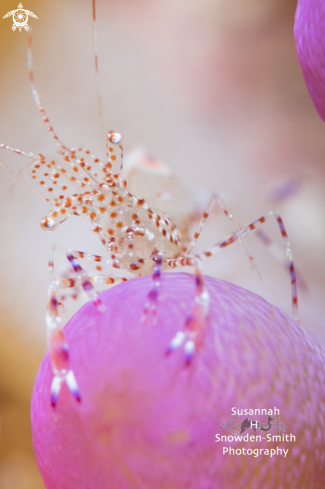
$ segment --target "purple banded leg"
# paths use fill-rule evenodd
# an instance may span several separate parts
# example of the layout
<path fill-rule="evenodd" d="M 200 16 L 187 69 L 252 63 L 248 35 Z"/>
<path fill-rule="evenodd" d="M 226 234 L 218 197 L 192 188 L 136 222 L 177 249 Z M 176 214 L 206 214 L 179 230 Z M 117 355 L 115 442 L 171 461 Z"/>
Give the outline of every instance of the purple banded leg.
<path fill-rule="evenodd" d="M 177 349 L 184 343 L 185 365 L 189 366 L 192 361 L 196 349 L 195 338 L 194 333 L 191 337 L 187 331 L 179 331 L 172 340 L 170 344 L 165 353 L 166 357 L 172 353 Z M 186 329 L 187 322 L 185 326 Z"/>
<path fill-rule="evenodd" d="M 287 258 L 283 254 L 281 247 L 276 244 L 265 232 L 256 227 L 255 234 L 267 248 L 272 255 L 278 262 L 282 264 L 286 271 L 288 267 Z M 296 276 L 299 287 L 303 292 L 308 292 L 309 287 L 305 279 L 301 273 L 296 269 L 295 270 Z"/>
<path fill-rule="evenodd" d="M 202 215 L 199 225 L 185 254 L 186 256 L 191 254 L 202 231 L 206 221 L 217 201 L 222 209 L 224 214 L 228 220 L 234 232 L 237 236 L 238 241 L 242 246 L 248 258 L 252 268 L 256 270 L 259 275 L 260 275 L 258 268 L 252 255 L 248 250 L 246 245 L 244 241 L 238 232 L 239 229 L 232 214 L 230 212 L 222 198 L 217 194 L 213 194 L 205 210 Z"/>
<path fill-rule="evenodd" d="M 93 301 L 94 305 L 102 312 L 106 311 L 105 310 L 105 306 L 98 297 L 98 295 L 94 288 L 85 271 L 78 262 L 73 253 L 73 251 L 69 251 L 67 254 L 67 258 L 71 265 L 74 271 L 80 278 L 82 286 L 89 299 Z"/>
<path fill-rule="evenodd" d="M 55 375 L 52 382 L 51 387 L 51 404 L 54 409 L 57 404 L 60 390 L 63 383 L 65 381 L 72 395 L 73 395 L 77 402 L 81 402 L 81 398 L 76 380 L 73 371 L 69 370 L 67 374 L 64 376 Z"/>
<path fill-rule="evenodd" d="M 255 230 L 258 225 L 265 223 L 267 219 L 274 217 L 276 220 L 283 239 L 287 262 L 290 274 L 291 286 L 292 305 L 293 315 L 296 321 L 298 318 L 298 306 L 297 287 L 296 274 L 295 272 L 291 247 L 286 230 L 281 217 L 276 211 L 270 211 L 267 215 L 255 220 L 250 224 L 239 231 L 226 240 L 218 243 L 209 249 L 194 256 L 182 256 L 175 259 L 170 259 L 166 260 L 167 265 L 173 268 L 188 265 L 192 265 L 193 260 L 197 259 L 202 260 L 209 258 L 233 243 L 240 238 L 244 237 L 251 232 Z"/>
<path fill-rule="evenodd" d="M 47 332 L 50 360 L 54 376 L 52 381 L 51 390 L 51 404 L 55 409 L 57 402 L 61 387 L 65 381 L 71 393 L 78 402 L 81 402 L 81 398 L 77 382 L 72 369 L 69 356 L 69 349 L 62 329 L 62 322 L 59 314 L 57 296 L 58 282 L 52 282 L 49 288 L 48 305 L 46 318 Z"/>
<path fill-rule="evenodd" d="M 298 309 L 297 286 L 296 276 L 295 272 L 291 247 L 285 227 L 281 217 L 276 211 L 270 211 L 266 216 L 256 220 L 237 234 L 241 236 L 244 236 L 256 228 L 256 225 L 266 222 L 267 218 L 274 217 L 276 220 L 279 228 L 283 239 L 287 261 L 289 269 L 291 282 L 292 304 L 293 315 L 295 320 L 298 320 Z"/>
<path fill-rule="evenodd" d="M 191 313 L 187 316 L 183 330 L 177 332 L 173 339 L 171 341 L 165 353 L 167 357 L 181 346 L 184 345 L 185 362 L 186 366 L 190 365 L 193 359 L 194 355 L 203 339 L 203 335 L 207 325 L 207 320 L 209 309 L 209 295 L 205 285 L 201 269 L 201 263 L 198 259 L 190 258 L 191 261 L 184 266 L 191 264 L 196 264 L 195 276 L 196 284 L 196 293 L 193 306 L 192 305 Z"/>
<path fill-rule="evenodd" d="M 150 314 L 154 317 L 154 322 L 156 322 L 157 307 L 159 295 L 160 282 L 161 272 L 163 257 L 162 253 L 158 253 L 154 269 L 153 277 L 153 286 L 148 294 L 143 313 L 143 319 L 146 319 Z"/>

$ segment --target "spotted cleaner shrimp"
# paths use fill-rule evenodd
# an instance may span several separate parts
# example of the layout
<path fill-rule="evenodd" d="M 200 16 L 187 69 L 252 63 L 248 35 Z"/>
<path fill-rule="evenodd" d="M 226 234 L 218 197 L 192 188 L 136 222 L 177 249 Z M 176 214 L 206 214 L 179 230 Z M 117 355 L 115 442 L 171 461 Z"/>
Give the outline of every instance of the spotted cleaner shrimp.
<path fill-rule="evenodd" d="M 53 248 L 49 264 L 51 283 L 49 287 L 46 320 L 48 344 L 53 374 L 51 390 L 51 404 L 56 406 L 61 387 L 64 381 L 75 399 L 80 402 L 82 397 L 70 362 L 68 345 L 65 338 L 60 310 L 59 290 L 82 287 L 88 298 L 93 301 L 100 312 L 104 307 L 96 290 L 96 285 L 113 285 L 146 274 L 152 274 L 153 282 L 144 305 L 143 318 L 155 321 L 161 284 L 161 273 L 169 269 L 190 266 L 195 268 L 195 297 L 193 305 L 184 323 L 166 347 L 166 356 L 183 346 L 186 365 L 190 365 L 204 338 L 204 332 L 208 326 L 209 296 L 201 269 L 202 262 L 237 241 L 241 242 L 251 264 L 255 266 L 253 258 L 245 246 L 244 237 L 272 217 L 276 220 L 283 238 L 290 273 L 293 314 L 297 319 L 297 295 L 296 278 L 290 244 L 282 219 L 276 211 L 272 211 L 240 229 L 220 196 L 216 194 L 212 196 L 199 221 L 194 236 L 190 235 L 188 219 L 177 220 L 152 205 L 142 198 L 138 198 L 128 190 L 127 182 L 121 175 L 123 164 L 123 137 L 121 133 L 112 130 L 107 133 L 106 144 L 107 159 L 104 163 L 85 147 L 68 148 L 58 137 L 49 120 L 34 82 L 31 36 L 29 32 L 28 55 L 29 75 L 34 99 L 44 122 L 57 147 L 56 158 L 25 152 L 0 143 L 0 148 L 21 154 L 32 161 L 15 175 L 5 164 L 0 164 L 16 178 L 20 179 L 25 173 L 38 187 L 38 193 L 52 205 L 52 210 L 41 221 L 41 227 L 47 231 L 53 231 L 72 215 L 84 217 L 90 220 L 106 252 L 105 257 L 74 250 L 66 251 L 57 246 Z M 193 251 L 211 211 L 217 202 L 233 228 L 233 234 L 227 239 L 200 253 L 194 255 Z M 70 277 L 55 279 L 53 250 L 63 251 L 74 272 Z M 96 17 L 95 0 L 92 0 L 95 49 L 95 67 L 100 115 L 102 113 L 98 72 Z M 91 260 L 100 274 L 89 276 L 81 260 Z M 116 269 L 127 272 L 125 277 L 117 276 Z"/>

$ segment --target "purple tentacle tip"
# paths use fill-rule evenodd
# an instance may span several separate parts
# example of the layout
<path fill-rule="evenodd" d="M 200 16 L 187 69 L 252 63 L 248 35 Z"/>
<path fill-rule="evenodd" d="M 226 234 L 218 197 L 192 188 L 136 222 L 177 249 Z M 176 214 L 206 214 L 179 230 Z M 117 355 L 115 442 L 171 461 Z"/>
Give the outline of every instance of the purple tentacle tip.
<path fill-rule="evenodd" d="M 74 392 L 73 394 L 77 402 L 81 403 L 81 397 L 79 392 Z"/>
<path fill-rule="evenodd" d="M 190 340 L 185 343 L 184 351 L 185 349 L 185 365 L 188 366 L 190 365 L 193 359 L 195 351 L 195 342 L 192 340 Z"/>
<path fill-rule="evenodd" d="M 234 285 L 206 277 L 206 284 L 210 297 L 209 319 L 198 341 L 187 332 L 180 336 L 195 297 L 195 285 L 191 276 L 182 274 L 164 274 L 159 293 L 160 300 L 157 310 L 157 327 L 140 322 L 143 307 L 153 283 L 150 276 L 140 277 L 117 286 L 99 295 L 107 310 L 99 315 L 90 300 L 63 328 L 71 354 L 71 365 L 82 396 L 82 403 L 77 403 L 72 376 L 63 382 L 55 412 L 49 402 L 53 375 L 48 355 L 44 358 L 35 383 L 32 401 L 32 425 L 34 446 L 38 464 L 46 489 L 114 488 L 169 489 L 264 488 L 324 489 L 325 485 L 325 353 L 321 346 L 289 317 L 257 295 Z M 273 410 L 262 415 L 234 416 L 234 409 Z M 248 441 L 235 441 L 233 432 L 240 433 L 245 418 L 247 425 L 242 434 Z M 267 436 L 281 436 L 278 440 L 267 441 Z M 294 436 L 296 441 L 286 441 L 282 436 Z M 178 352 L 168 358 L 163 357 L 178 348 Z M 227 441 L 218 441 L 216 435 L 225 436 Z M 246 449 L 247 453 L 236 454 L 236 449 Z M 252 441 L 249 437 L 259 435 L 261 439 Z M 250 421 L 262 429 L 253 430 Z"/>
<path fill-rule="evenodd" d="M 54 408 L 54 410 L 57 404 L 58 396 L 59 395 L 51 394 L 50 398 L 51 402 L 51 403 L 52 408 Z"/>

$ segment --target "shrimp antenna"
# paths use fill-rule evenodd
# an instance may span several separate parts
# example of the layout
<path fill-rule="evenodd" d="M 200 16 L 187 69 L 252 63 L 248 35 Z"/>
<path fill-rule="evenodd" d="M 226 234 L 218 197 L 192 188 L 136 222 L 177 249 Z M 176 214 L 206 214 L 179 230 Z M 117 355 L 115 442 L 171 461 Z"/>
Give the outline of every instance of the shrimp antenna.
<path fill-rule="evenodd" d="M 28 47 L 27 52 L 28 62 L 29 76 L 32 89 L 32 94 L 40 114 L 46 126 L 48 131 L 52 137 L 58 147 L 60 152 L 64 153 L 69 150 L 58 137 L 50 123 L 49 118 L 48 118 L 44 107 L 42 103 L 38 92 L 35 85 L 34 78 L 33 64 L 32 51 L 32 31 L 31 27 L 28 36 Z"/>
<path fill-rule="evenodd" d="M 93 14 L 93 25 L 94 47 L 94 56 L 95 72 L 96 88 L 98 104 L 99 116 L 100 120 L 101 132 L 103 137 L 104 147 L 106 147 L 106 137 L 104 124 L 102 104 L 102 100 L 100 86 L 99 78 L 98 59 L 98 52 L 97 33 L 96 10 L 96 0 L 92 0 Z"/>

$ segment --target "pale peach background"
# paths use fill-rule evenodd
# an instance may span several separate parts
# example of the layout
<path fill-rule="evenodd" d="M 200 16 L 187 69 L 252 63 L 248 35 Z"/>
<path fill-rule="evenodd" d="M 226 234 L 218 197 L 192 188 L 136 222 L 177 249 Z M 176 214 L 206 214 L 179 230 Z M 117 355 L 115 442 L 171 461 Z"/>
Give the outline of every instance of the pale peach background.
<path fill-rule="evenodd" d="M 181 183 L 194 195 L 218 191 L 227 200 L 238 222 L 244 225 L 276 206 L 269 200 L 270 186 L 283 179 L 297 177 L 301 183 L 301 190 L 292 198 L 278 206 L 288 229 L 296 264 L 308 283 L 309 292 L 301 297 L 301 313 L 303 326 L 324 339 L 323 319 L 324 271 L 325 198 L 324 185 L 325 125 L 319 118 L 309 98 L 295 54 L 292 30 L 296 1 L 292 0 L 103 0 L 98 2 L 98 31 L 100 74 L 104 111 L 105 129 L 117 129 L 124 133 L 126 150 L 140 142 L 176 172 Z M 17 182 L 12 190 L 12 178 L 0 169 L 1 268 L 0 315 L 0 489 L 37 489 L 43 487 L 34 462 L 29 425 L 29 405 L 34 378 L 46 348 L 45 341 L 44 313 L 48 281 L 47 270 L 48 251 L 52 243 L 91 252 L 104 252 L 86 220 L 71 218 L 53 234 L 45 234 L 38 222 L 48 211 L 48 205 Z M 33 33 L 35 79 L 43 101 L 55 129 L 67 145 L 85 144 L 101 156 L 102 152 L 94 78 L 91 9 L 91 1 L 24 0 L 24 7 L 38 15 L 39 19 L 30 19 Z M 0 24 L 0 141 L 27 151 L 53 155 L 55 148 L 42 123 L 32 99 L 26 64 L 26 32 L 11 31 L 12 21 L 1 17 L 20 2 L 1 1 Z M 290 295 L 287 275 L 255 238 L 250 238 L 248 244 L 253 251 L 263 276 L 262 283 L 249 268 L 243 252 L 237 245 L 205 264 L 205 272 L 250 288 L 290 314 Z M 220 216 L 202 236 L 202 244 L 211 244 L 232 232 Z M 0 160 L 17 169 L 25 160 L 1 151 Z M 265 230 L 281 244 L 275 224 L 270 222 Z"/>

